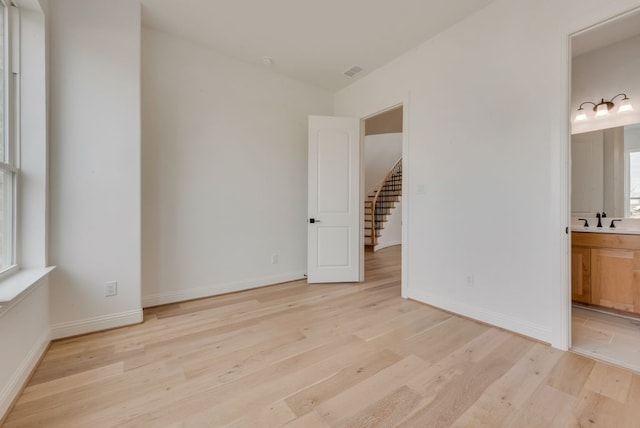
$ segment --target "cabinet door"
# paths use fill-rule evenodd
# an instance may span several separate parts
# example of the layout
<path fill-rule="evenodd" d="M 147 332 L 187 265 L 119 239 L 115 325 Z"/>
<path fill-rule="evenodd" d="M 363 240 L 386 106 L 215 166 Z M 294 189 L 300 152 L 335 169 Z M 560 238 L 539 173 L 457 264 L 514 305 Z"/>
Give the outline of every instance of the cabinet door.
<path fill-rule="evenodd" d="M 616 249 L 591 249 L 592 289 L 592 303 L 601 306 L 632 312 L 640 313 L 640 251 Z"/>
<path fill-rule="evenodd" d="M 584 303 L 591 303 L 591 249 L 583 247 L 572 247 L 571 268 L 572 300 Z"/>

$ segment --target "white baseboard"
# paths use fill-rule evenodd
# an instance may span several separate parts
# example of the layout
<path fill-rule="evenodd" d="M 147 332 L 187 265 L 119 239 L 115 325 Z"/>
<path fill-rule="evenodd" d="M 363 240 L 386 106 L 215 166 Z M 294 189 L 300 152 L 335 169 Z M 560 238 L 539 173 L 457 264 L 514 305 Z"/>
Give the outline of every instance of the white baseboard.
<path fill-rule="evenodd" d="M 305 276 L 306 272 L 293 272 L 252 280 L 235 282 L 202 287 L 192 288 L 163 293 L 144 295 L 142 298 L 142 305 L 144 308 L 195 299 L 209 297 L 222 294 L 240 291 L 303 279 Z"/>
<path fill-rule="evenodd" d="M 403 241 L 399 240 L 398 241 L 394 241 L 381 244 L 375 246 L 374 248 L 374 252 L 382 249 L 385 248 L 397 245 L 401 245 Z"/>
<path fill-rule="evenodd" d="M 409 289 L 408 292 L 408 298 L 466 317 L 526 336 L 547 343 L 552 343 L 552 331 L 542 326 L 499 313 L 445 298 L 441 296 L 433 295 L 422 291 Z"/>
<path fill-rule="evenodd" d="M 47 329 L 36 342 L 30 351 L 26 356 L 20 366 L 15 372 L 9 381 L 0 392 L 0 421 L 3 418 L 15 399 L 21 391 L 33 370 L 46 350 L 50 342 L 50 334 Z M 3 344 L 3 346 L 8 346 L 11 344 Z"/>
<path fill-rule="evenodd" d="M 102 316 L 81 320 L 62 323 L 52 325 L 51 330 L 51 339 L 58 339 L 78 335 L 139 323 L 143 321 L 143 312 L 141 308 L 135 310 Z"/>

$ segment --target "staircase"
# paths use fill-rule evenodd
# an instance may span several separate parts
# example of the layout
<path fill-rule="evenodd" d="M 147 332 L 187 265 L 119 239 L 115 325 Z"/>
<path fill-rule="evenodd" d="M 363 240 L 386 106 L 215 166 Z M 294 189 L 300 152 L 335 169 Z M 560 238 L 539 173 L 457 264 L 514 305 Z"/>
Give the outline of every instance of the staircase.
<path fill-rule="evenodd" d="M 402 158 L 400 158 L 386 175 L 384 179 L 370 192 L 365 201 L 365 245 L 373 247 L 377 244 L 378 238 L 382 235 L 385 223 L 402 195 Z"/>

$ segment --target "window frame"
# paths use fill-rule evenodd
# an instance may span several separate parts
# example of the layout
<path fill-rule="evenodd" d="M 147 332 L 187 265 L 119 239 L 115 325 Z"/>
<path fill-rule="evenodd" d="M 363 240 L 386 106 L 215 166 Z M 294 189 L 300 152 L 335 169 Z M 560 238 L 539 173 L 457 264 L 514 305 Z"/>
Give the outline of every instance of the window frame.
<path fill-rule="evenodd" d="M 0 4 L 4 9 L 3 42 L 2 53 L 4 61 L 4 73 L 2 77 L 2 84 L 4 88 L 2 101 L 4 105 L 3 112 L 4 130 L 1 137 L 3 146 L 4 158 L 0 160 L 0 171 L 11 175 L 10 211 L 11 215 L 11 222 L 5 225 L 4 236 L 11 236 L 10 242 L 3 240 L 0 245 L 7 245 L 4 251 L 11 256 L 12 263 L 4 268 L 0 268 L 0 280 L 19 270 L 18 249 L 19 245 L 18 232 L 18 218 L 20 170 L 20 140 L 19 136 L 20 124 L 20 93 L 19 64 L 20 44 L 19 9 L 6 0 L 0 0 Z"/>

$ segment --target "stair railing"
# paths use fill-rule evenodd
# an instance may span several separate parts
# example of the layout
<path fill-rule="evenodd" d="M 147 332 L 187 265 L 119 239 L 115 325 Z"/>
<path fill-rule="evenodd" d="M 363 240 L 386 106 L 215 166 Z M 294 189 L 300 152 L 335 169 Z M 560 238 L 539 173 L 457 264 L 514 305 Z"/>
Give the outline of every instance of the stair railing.
<path fill-rule="evenodd" d="M 385 187 L 385 184 L 390 178 L 402 173 L 402 157 L 395 162 L 393 167 L 389 170 L 382 181 L 376 187 L 376 192 L 371 204 L 372 211 L 371 232 L 372 235 L 371 240 L 373 246 L 377 245 L 377 236 L 378 224 L 383 222 L 382 220 L 378 221 L 379 214 L 377 213 L 378 209 L 379 211 L 378 204 L 380 200 L 380 196 L 382 192 Z M 382 203 L 384 200 L 383 196 Z"/>

